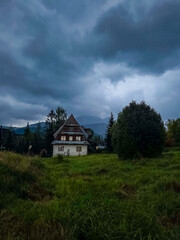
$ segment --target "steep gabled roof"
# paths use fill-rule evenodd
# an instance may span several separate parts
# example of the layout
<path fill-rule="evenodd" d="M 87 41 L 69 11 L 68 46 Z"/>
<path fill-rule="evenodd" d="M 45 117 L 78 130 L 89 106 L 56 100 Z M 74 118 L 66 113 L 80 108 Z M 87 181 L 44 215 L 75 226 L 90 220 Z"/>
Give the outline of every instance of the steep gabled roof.
<path fill-rule="evenodd" d="M 58 138 L 56 137 L 60 134 L 77 134 L 84 135 L 87 140 L 88 136 L 88 135 L 83 128 L 83 126 L 82 128 L 74 117 L 72 113 L 69 118 L 66 121 L 54 134 L 54 138 Z"/>
<path fill-rule="evenodd" d="M 74 117 L 72 113 L 65 123 L 65 125 L 66 125 L 75 126 L 73 125 L 79 126 L 79 125 L 76 119 Z"/>

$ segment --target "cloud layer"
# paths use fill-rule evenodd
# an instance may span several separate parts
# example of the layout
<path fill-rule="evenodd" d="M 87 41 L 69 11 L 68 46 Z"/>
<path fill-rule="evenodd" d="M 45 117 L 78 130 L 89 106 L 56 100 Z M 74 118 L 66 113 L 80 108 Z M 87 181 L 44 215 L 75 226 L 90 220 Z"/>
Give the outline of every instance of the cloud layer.
<path fill-rule="evenodd" d="M 111 111 L 116 114 L 127 104 L 132 100 L 140 101 L 144 100 L 162 114 L 164 119 L 179 117 L 180 111 L 178 107 L 180 103 L 179 93 L 180 89 L 179 75 L 180 71 L 180 0 L 145 1 L 129 0 L 94 0 L 90 1 L 82 0 L 73 1 L 37 0 L 26 1 L 18 0 L 0 0 L 0 7 L 0 124 L 24 125 L 28 121 L 32 122 L 44 119 L 51 108 L 55 108 L 59 105 L 76 115 L 89 114 L 107 117 Z"/>

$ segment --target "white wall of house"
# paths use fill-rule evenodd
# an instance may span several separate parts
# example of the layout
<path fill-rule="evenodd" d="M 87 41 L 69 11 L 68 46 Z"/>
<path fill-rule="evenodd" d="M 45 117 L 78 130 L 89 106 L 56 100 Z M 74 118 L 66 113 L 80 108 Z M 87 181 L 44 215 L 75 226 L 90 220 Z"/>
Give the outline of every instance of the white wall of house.
<path fill-rule="evenodd" d="M 87 155 L 87 145 L 53 145 L 53 156 L 55 156 L 59 154 L 63 155 L 67 155 L 68 153 L 68 151 L 70 156 L 86 155 Z M 60 149 L 58 148 L 63 146 L 64 148 L 64 150 L 63 151 L 59 151 Z M 77 147 L 81 147 L 81 151 L 77 151 Z"/>

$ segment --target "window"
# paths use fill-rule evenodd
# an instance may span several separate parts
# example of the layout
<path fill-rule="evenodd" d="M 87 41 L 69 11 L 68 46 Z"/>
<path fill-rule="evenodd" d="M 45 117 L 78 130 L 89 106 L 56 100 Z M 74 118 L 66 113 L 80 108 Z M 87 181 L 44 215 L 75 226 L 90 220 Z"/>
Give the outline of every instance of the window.
<path fill-rule="evenodd" d="M 81 146 L 77 146 L 76 148 L 76 152 L 81 152 L 82 151 L 82 147 Z"/>
<path fill-rule="evenodd" d="M 64 146 L 58 146 L 58 151 L 61 152 L 59 151 L 64 151 Z"/>
<path fill-rule="evenodd" d="M 69 136 L 69 141 L 73 141 L 73 136 Z"/>
<path fill-rule="evenodd" d="M 76 136 L 76 141 L 81 141 L 81 137 L 80 136 Z"/>
<path fill-rule="evenodd" d="M 61 136 L 61 140 L 63 141 L 66 141 L 66 136 Z"/>

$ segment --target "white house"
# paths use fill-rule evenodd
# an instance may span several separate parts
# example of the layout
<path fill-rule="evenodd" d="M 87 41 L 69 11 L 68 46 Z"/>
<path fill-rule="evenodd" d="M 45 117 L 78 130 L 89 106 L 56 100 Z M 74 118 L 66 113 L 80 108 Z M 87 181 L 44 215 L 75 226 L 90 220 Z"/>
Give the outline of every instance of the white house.
<path fill-rule="evenodd" d="M 53 156 L 55 156 L 59 154 L 64 155 L 76 156 L 79 155 L 87 155 L 88 151 L 88 140 L 87 142 L 88 135 L 83 126 L 80 126 L 79 124 L 72 114 L 70 116 L 62 126 L 55 132 L 54 137 L 54 141 L 52 142 L 53 148 Z"/>

